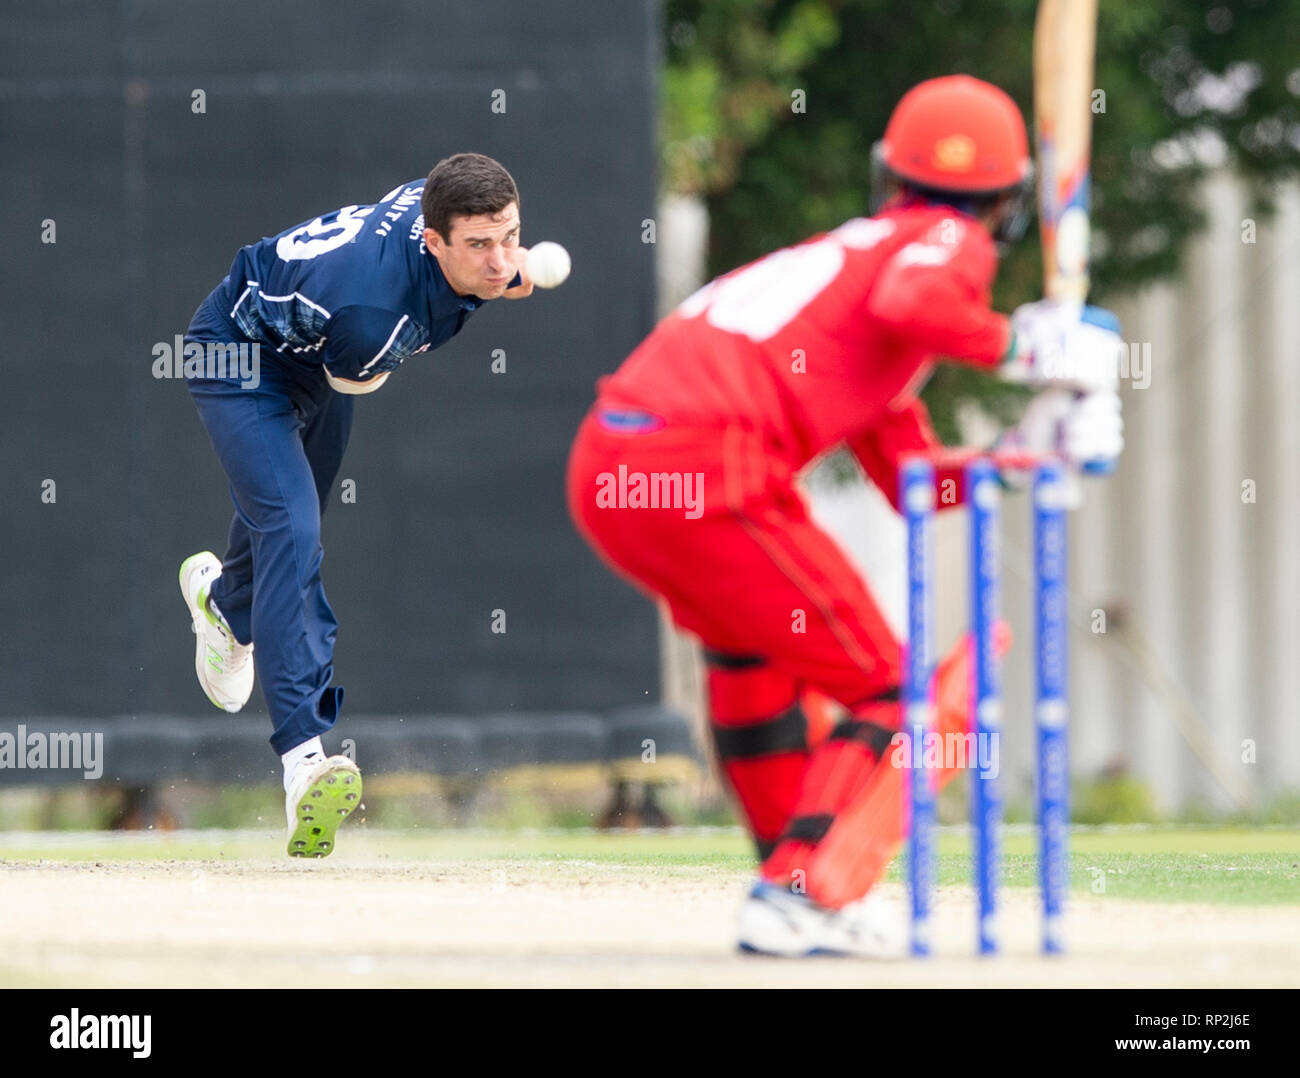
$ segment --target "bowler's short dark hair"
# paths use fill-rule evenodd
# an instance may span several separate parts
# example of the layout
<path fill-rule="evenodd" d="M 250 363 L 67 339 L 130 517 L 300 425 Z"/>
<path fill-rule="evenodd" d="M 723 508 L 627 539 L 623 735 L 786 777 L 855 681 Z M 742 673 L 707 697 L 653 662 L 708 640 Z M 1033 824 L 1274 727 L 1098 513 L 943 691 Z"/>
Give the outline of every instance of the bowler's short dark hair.
<path fill-rule="evenodd" d="M 495 159 L 476 153 L 459 153 L 442 160 L 431 171 L 425 183 L 421 203 L 425 226 L 435 229 L 444 241 L 449 241 L 452 216 L 497 215 L 512 203 L 519 204 L 519 195 L 514 181 L 509 172 Z"/>

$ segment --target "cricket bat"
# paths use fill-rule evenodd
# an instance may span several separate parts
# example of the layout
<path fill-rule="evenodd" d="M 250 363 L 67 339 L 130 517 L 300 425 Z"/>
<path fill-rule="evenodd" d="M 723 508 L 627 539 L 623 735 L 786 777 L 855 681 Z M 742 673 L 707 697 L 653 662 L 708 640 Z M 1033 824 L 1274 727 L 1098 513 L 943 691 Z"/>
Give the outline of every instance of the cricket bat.
<path fill-rule="evenodd" d="M 1034 118 L 1038 160 L 1038 204 L 1045 297 L 1082 308 L 1089 292 L 1090 220 L 1090 162 L 1098 0 L 1040 0 L 1034 30 Z M 1113 470 L 1114 461 L 1089 462 L 1082 467 L 1087 474 L 1104 475 Z M 1075 473 L 1069 477 L 1070 500 L 1077 504 L 1082 495 Z"/>
<path fill-rule="evenodd" d="M 1090 197 L 1090 162 L 1097 0 L 1040 0 L 1034 31 L 1034 111 L 1039 171 L 1038 200 L 1046 298 L 1083 305 L 1089 289 Z"/>

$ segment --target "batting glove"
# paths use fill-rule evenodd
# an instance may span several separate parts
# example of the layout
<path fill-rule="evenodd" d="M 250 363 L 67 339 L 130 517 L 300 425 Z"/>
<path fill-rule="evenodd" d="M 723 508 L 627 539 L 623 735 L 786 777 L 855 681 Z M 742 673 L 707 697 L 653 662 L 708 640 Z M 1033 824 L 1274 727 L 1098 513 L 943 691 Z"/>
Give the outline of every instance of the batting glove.
<path fill-rule="evenodd" d="M 1114 468 L 1123 449 L 1123 428 L 1120 396 L 1115 390 L 1093 392 L 1076 397 L 1065 417 L 1061 430 L 1061 449 L 1066 458 L 1082 471 L 1092 474 L 1109 474 Z"/>
<path fill-rule="evenodd" d="M 1030 402 L 1017 426 L 1005 432 L 997 441 L 997 449 L 1020 451 L 1034 456 L 1059 455 L 1077 471 L 1095 475 L 1109 474 L 1114 468 L 1123 448 L 1122 406 L 1118 391 L 1099 390 L 1084 394 L 1053 387 L 1038 393 Z M 1011 487 L 1022 487 L 1029 474 L 1010 469 L 1003 479 Z"/>
<path fill-rule="evenodd" d="M 1013 334 L 1009 355 L 1000 372 L 1003 379 L 1021 384 L 1047 387 L 1053 385 L 1085 393 L 1118 389 L 1122 342 L 1118 320 L 1112 312 L 1101 308 L 1044 300 L 1017 308 L 1011 319 Z"/>

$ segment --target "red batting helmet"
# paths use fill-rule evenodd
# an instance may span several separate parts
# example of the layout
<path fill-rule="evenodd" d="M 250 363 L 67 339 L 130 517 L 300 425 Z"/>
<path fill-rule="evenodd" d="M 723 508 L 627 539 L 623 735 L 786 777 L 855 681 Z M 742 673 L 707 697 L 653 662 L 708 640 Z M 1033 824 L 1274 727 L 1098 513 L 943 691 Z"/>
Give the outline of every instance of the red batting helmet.
<path fill-rule="evenodd" d="M 945 201 L 994 198 L 1006 194 L 1012 197 L 997 238 L 1008 241 L 1020 238 L 1027 224 L 1034 171 L 1024 121 L 1014 101 L 998 87 L 963 74 L 926 80 L 907 92 L 895 107 L 883 138 L 874 148 L 878 193 L 889 180 L 925 194 L 945 196 Z"/>

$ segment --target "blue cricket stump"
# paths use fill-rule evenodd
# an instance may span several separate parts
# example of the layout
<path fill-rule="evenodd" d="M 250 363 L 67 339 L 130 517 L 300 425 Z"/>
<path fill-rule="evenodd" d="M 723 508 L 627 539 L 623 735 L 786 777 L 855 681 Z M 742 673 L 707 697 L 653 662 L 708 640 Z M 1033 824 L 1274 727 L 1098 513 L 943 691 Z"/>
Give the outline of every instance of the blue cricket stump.
<path fill-rule="evenodd" d="M 908 735 L 909 779 L 903 785 L 908 792 L 905 819 L 909 821 L 908 876 L 911 899 L 911 953 L 919 957 L 930 954 L 930 919 L 936 855 L 934 835 L 935 821 L 935 793 L 933 777 L 924 766 L 924 750 L 932 722 L 932 662 L 931 525 L 935 496 L 934 467 L 928 460 L 914 459 L 907 462 L 901 472 L 901 503 L 906 521 L 907 565 L 907 640 L 903 664 L 905 722 Z"/>
<path fill-rule="evenodd" d="M 1067 531 L 1064 498 L 1065 475 L 1060 463 L 1043 463 L 1037 470 L 1033 487 L 1036 603 L 1036 682 L 1035 723 L 1037 734 L 1037 769 L 1036 812 L 1039 831 L 1039 871 L 1044 913 L 1042 949 L 1050 955 L 1064 951 L 1063 918 L 1068 881 L 1069 774 L 1068 757 L 1068 650 Z"/>
<path fill-rule="evenodd" d="M 994 954 L 999 950 L 996 923 L 997 893 L 1001 868 L 1000 847 L 1002 807 L 996 769 L 981 767 L 988 746 L 995 760 L 1000 753 L 1002 703 L 999 666 L 994 640 L 1000 596 L 1000 485 L 995 465 L 986 458 L 977 458 L 966 467 L 965 480 L 970 519 L 970 615 L 973 655 L 972 729 L 975 735 L 975 770 L 971 778 L 971 819 L 974 827 L 973 860 L 977 907 L 977 946 L 980 954 Z"/>

